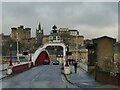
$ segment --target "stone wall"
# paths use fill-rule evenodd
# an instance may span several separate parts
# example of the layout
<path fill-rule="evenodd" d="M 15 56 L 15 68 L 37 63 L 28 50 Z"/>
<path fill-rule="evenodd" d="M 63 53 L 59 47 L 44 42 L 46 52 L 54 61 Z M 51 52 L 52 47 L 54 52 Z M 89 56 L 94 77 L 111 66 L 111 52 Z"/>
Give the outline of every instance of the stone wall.
<path fill-rule="evenodd" d="M 116 42 L 116 39 L 105 36 L 95 39 L 93 39 L 93 42 L 96 46 L 95 51 L 97 58 L 96 56 L 97 62 L 97 63 L 99 66 L 100 67 L 105 70 L 109 69 L 110 68 L 109 65 L 113 60 L 114 56 L 114 50 L 113 46 Z"/>
<path fill-rule="evenodd" d="M 109 72 L 101 71 L 96 70 L 95 77 L 96 80 L 104 83 L 112 84 L 120 86 L 120 73 L 116 73 L 115 75 L 115 73 L 113 74 Z"/>

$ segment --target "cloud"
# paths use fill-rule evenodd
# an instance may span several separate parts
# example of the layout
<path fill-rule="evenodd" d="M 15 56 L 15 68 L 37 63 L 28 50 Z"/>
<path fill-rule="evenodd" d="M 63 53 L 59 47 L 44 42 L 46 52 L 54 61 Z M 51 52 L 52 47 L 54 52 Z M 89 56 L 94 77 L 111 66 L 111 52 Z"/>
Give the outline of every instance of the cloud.
<path fill-rule="evenodd" d="M 116 38 L 118 37 L 118 25 L 107 27 L 101 28 L 103 27 L 99 28 L 91 26 L 81 25 L 80 26 L 76 26 L 75 29 L 79 30 L 80 34 L 83 34 L 86 39 L 91 39 L 99 37 L 106 35 L 111 37 Z M 88 28 L 89 28 L 89 29 L 88 30 Z"/>
<path fill-rule="evenodd" d="M 117 2 L 71 2 L 73 3 L 67 2 L 3 2 L 3 10 L 2 8 L 3 16 L 3 32 L 8 34 L 10 33 L 10 29 L 12 26 L 16 26 L 17 27 L 21 24 L 25 25 L 25 27 L 31 27 L 32 29 L 32 33 L 33 37 L 35 34 L 35 30 L 39 22 L 40 21 L 44 30 L 45 34 L 49 34 L 49 33 L 51 29 L 52 25 L 56 24 L 58 27 L 58 28 L 62 27 L 75 28 L 79 26 L 81 26 L 78 28 L 82 28 L 80 32 L 82 33 L 80 34 L 85 34 L 86 36 L 84 37 L 88 37 L 91 38 L 97 35 L 102 35 L 102 34 L 114 36 L 116 35 L 116 39 L 117 37 L 117 29 L 116 31 L 118 20 L 118 7 Z M 92 33 L 94 32 L 97 34 L 88 34 L 91 33 Z M 86 33 L 86 32 L 90 32 L 87 34 Z"/>

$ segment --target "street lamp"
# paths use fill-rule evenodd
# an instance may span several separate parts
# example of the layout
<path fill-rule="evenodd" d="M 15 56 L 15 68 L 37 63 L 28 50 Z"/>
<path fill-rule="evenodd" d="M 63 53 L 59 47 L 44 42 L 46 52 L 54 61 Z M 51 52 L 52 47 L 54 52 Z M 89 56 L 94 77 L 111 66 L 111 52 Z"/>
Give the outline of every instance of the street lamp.
<path fill-rule="evenodd" d="M 30 61 L 29 59 L 30 63 L 32 60 L 31 49 L 31 47 L 29 52 L 30 56 Z"/>
<path fill-rule="evenodd" d="M 18 44 L 19 46 L 18 39 L 18 31 L 17 33 L 17 63 L 19 64 L 20 63 L 19 56 L 19 47 Z"/>
<path fill-rule="evenodd" d="M 66 62 L 65 66 L 69 66 L 68 61 L 68 57 L 69 49 L 67 44 L 66 51 Z"/>
<path fill-rule="evenodd" d="M 12 44 L 10 44 L 10 59 L 9 66 L 13 66 L 12 61 Z"/>
<path fill-rule="evenodd" d="M 78 52 L 78 33 L 76 36 L 76 60 L 77 62 Z"/>
<path fill-rule="evenodd" d="M 68 63 L 68 59 L 69 51 L 68 45 L 67 44 L 66 51 L 66 61 L 64 69 L 64 74 L 70 74 L 70 68 Z"/>
<path fill-rule="evenodd" d="M 10 44 L 10 60 L 9 64 L 7 68 L 7 73 L 8 75 L 12 74 L 13 71 L 12 70 L 13 66 L 12 61 L 12 44 Z"/>

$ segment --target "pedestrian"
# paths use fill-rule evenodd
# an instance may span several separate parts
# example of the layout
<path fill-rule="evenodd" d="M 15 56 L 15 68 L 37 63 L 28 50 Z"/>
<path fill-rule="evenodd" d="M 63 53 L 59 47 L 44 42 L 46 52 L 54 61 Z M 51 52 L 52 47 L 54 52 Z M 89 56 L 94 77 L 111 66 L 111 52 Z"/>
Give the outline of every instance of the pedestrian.
<path fill-rule="evenodd" d="M 73 65 L 74 65 L 74 70 L 76 74 L 77 72 L 77 62 L 75 61 Z"/>
<path fill-rule="evenodd" d="M 71 58 L 72 66 L 74 64 L 74 60 L 72 59 Z"/>
<path fill-rule="evenodd" d="M 69 63 L 71 66 L 72 60 L 72 58 L 69 59 Z"/>
<path fill-rule="evenodd" d="M 68 59 L 69 63 L 69 66 L 71 64 L 70 61 L 70 59 Z"/>
<path fill-rule="evenodd" d="M 61 66 L 61 72 L 63 75 L 64 71 L 64 63 L 62 63 Z"/>

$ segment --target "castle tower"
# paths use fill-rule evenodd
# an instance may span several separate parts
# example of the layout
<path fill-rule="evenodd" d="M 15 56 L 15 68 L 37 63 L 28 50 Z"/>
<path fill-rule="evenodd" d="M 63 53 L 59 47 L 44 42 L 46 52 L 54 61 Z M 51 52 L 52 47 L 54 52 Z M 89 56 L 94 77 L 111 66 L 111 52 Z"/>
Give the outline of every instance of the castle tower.
<path fill-rule="evenodd" d="M 38 28 L 36 30 L 36 36 L 37 42 L 37 46 L 41 46 L 43 43 L 43 30 L 40 23 L 39 22 Z"/>
<path fill-rule="evenodd" d="M 26 39 L 27 41 L 30 37 L 31 39 L 31 28 L 24 28 L 23 24 L 22 26 L 21 24 L 18 28 L 14 27 L 11 28 L 11 38 L 15 40 L 17 40 L 17 32 L 18 34 L 18 39 L 20 42 L 24 42 L 22 41 Z"/>

